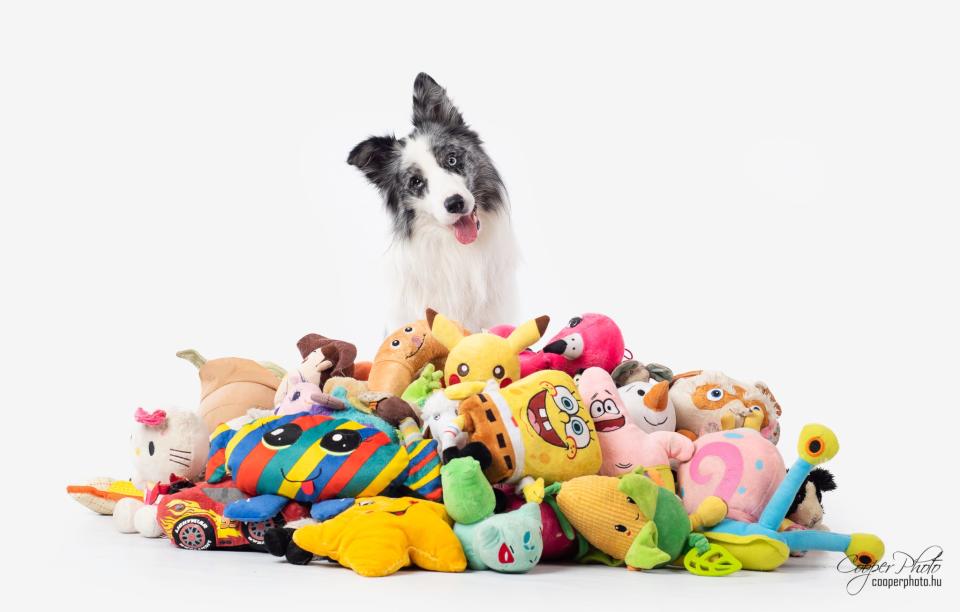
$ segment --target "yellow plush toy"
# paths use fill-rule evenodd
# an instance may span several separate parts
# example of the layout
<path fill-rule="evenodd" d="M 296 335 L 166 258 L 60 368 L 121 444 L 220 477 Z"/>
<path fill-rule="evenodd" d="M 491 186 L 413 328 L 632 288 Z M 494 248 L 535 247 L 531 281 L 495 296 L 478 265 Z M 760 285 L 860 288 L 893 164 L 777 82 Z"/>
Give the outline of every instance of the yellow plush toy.
<path fill-rule="evenodd" d="M 390 575 L 404 567 L 414 565 L 426 570 L 446 572 L 463 572 L 467 563 L 461 544 L 451 528 L 451 522 L 442 504 L 408 497 L 399 498 L 373 497 L 357 499 L 353 505 L 335 517 L 321 523 L 298 528 L 292 535 L 293 544 L 312 554 L 329 558 L 361 575 L 376 577 Z"/>
<path fill-rule="evenodd" d="M 517 469 L 510 481 L 519 483 L 528 501 L 542 501 L 544 484 L 568 480 L 580 476 L 598 474 L 602 461 L 600 446 L 592 418 L 580 399 L 575 382 L 567 373 L 554 370 L 543 370 L 530 375 L 500 390 L 520 431 L 522 442 L 522 457 L 517 457 Z"/>
<path fill-rule="evenodd" d="M 504 387 L 519 379 L 521 372 L 518 354 L 541 338 L 549 323 L 549 317 L 542 316 L 519 325 L 506 339 L 488 332 L 483 332 L 466 335 L 457 323 L 428 308 L 426 312 L 432 335 L 449 350 L 444 369 L 445 394 L 451 399 L 463 399 L 481 391 L 488 380 L 495 380 Z"/>

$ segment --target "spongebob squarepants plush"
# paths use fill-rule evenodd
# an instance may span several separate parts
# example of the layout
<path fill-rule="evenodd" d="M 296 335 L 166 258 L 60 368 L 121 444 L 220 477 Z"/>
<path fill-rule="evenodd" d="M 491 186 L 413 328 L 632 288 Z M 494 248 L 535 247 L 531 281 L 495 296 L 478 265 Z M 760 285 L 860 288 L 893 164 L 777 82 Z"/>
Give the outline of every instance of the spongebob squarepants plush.
<path fill-rule="evenodd" d="M 520 379 L 521 372 L 518 354 L 541 338 L 549 323 L 549 317 L 543 316 L 526 322 L 518 327 L 506 338 L 490 333 L 484 332 L 465 335 L 460 325 L 428 308 L 426 313 L 432 335 L 449 350 L 444 369 L 445 392 L 450 399 L 462 399 L 481 391 L 488 380 L 496 380 L 502 387 Z"/>

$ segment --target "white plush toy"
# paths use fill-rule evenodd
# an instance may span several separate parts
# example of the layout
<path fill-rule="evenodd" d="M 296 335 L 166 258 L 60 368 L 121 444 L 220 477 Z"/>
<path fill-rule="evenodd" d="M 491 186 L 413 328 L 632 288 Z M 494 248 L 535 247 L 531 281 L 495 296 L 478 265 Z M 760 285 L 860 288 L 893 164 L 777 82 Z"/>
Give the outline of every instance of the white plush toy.
<path fill-rule="evenodd" d="M 669 382 L 652 380 L 644 381 L 638 380 L 618 388 L 618 392 L 624 403 L 633 422 L 646 432 L 651 433 L 658 431 L 672 432 L 676 430 L 676 413 L 675 408 L 669 398 Z"/>
<path fill-rule="evenodd" d="M 421 410 L 421 415 L 424 431 L 429 430 L 433 439 L 437 441 L 441 454 L 449 448 L 464 446 L 467 440 L 467 435 L 461 431 L 462 421 L 458 413 L 459 401 L 450 399 L 441 391 L 435 391 L 428 396 Z"/>
<path fill-rule="evenodd" d="M 160 537 L 162 533 L 156 518 L 158 497 L 165 485 L 176 480 L 197 481 L 202 475 L 209 448 L 208 432 L 200 416 L 192 412 L 176 409 L 156 411 L 149 413 L 138 407 L 134 417 L 136 425 L 131 437 L 134 466 L 133 484 L 145 493 L 144 501 L 128 498 L 117 501 L 113 511 L 113 517 L 118 530 L 124 533 L 139 533 L 147 537 Z"/>
<path fill-rule="evenodd" d="M 665 366 L 652 363 L 645 365 L 635 360 L 631 360 L 622 363 L 613 371 L 612 376 L 618 388 L 618 392 L 626 407 L 632 421 L 647 433 L 658 431 L 676 431 L 677 422 L 676 409 L 669 396 L 669 387 L 672 376 L 671 370 Z"/>

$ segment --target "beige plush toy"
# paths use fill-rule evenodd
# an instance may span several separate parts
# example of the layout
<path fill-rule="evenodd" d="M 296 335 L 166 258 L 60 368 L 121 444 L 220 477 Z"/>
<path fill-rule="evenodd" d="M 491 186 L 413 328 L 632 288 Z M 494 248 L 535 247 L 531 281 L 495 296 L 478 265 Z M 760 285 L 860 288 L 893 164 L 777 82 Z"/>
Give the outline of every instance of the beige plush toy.
<path fill-rule="evenodd" d="M 670 387 L 669 398 L 676 410 L 677 431 L 693 439 L 709 433 L 743 427 L 754 429 L 776 445 L 780 432 L 779 420 L 781 409 L 775 398 L 764 383 L 745 383 L 732 378 L 719 371 L 693 371 L 675 376 Z"/>
<path fill-rule="evenodd" d="M 209 432 L 214 431 L 219 424 L 244 415 L 252 408 L 273 409 L 274 399 L 281 379 L 285 374 L 285 370 L 270 362 L 256 362 L 248 359 L 232 357 L 207 360 L 195 350 L 178 351 L 177 355 L 198 367 L 201 384 L 201 396 L 198 411 Z"/>

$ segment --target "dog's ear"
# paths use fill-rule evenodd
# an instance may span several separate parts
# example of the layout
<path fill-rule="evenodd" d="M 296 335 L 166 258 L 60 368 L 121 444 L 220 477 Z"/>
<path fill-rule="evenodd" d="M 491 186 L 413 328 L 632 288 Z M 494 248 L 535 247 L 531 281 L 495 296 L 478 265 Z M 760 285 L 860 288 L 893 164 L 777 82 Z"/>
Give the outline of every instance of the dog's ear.
<path fill-rule="evenodd" d="M 421 73 L 415 78 L 413 96 L 413 125 L 417 128 L 421 128 L 426 123 L 436 123 L 447 126 L 456 127 L 463 126 L 465 123 L 460 112 L 448 97 L 445 90 L 426 73 Z"/>
<path fill-rule="evenodd" d="M 388 183 L 391 163 L 399 156 L 400 142 L 393 136 L 376 136 L 371 137 L 355 146 L 348 156 L 347 163 L 360 169 L 370 181 L 379 187 L 385 187 Z"/>

